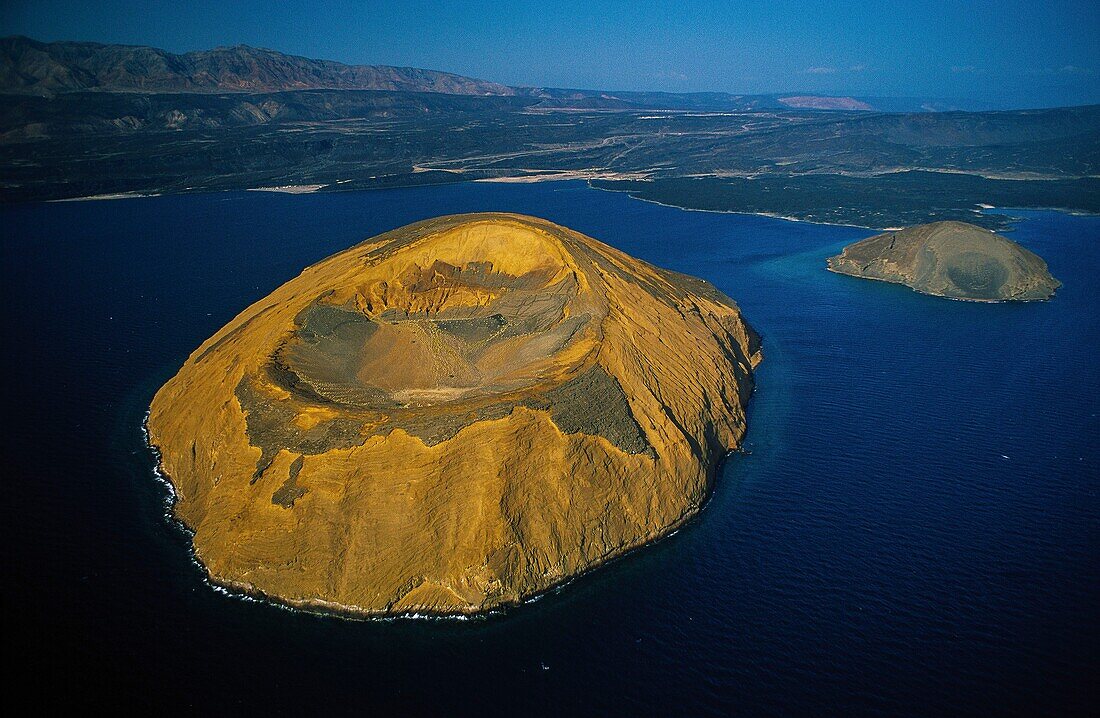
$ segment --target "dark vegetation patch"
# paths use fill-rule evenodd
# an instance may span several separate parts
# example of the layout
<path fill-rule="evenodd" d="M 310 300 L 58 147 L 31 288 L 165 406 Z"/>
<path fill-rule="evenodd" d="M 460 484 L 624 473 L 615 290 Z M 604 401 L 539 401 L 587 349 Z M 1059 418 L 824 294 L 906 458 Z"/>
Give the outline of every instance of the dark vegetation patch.
<path fill-rule="evenodd" d="M 302 429 L 293 423 L 296 412 L 289 402 L 278 400 L 255 388 L 250 377 L 244 376 L 234 390 L 246 416 L 246 428 L 250 444 L 261 449 L 261 455 L 252 478 L 253 483 L 260 479 L 282 448 L 300 454 L 315 455 L 339 448 L 348 448 L 362 444 L 365 438 L 361 433 L 362 422 L 348 418 L 338 418 L 321 422 L 308 429 Z"/>
<path fill-rule="evenodd" d="M 566 434 L 579 433 L 603 436 L 621 449 L 632 454 L 642 453 L 650 448 L 644 434 L 634 418 L 621 385 L 600 366 L 596 365 L 581 375 L 546 392 L 544 396 L 549 405 L 551 417 L 556 425 Z"/>
<path fill-rule="evenodd" d="M 308 493 L 308 489 L 298 486 L 296 482 L 304 462 L 304 456 L 298 456 L 292 463 L 289 469 L 288 478 L 276 492 L 272 495 L 272 503 L 282 506 L 284 508 L 292 508 L 296 500 Z"/>

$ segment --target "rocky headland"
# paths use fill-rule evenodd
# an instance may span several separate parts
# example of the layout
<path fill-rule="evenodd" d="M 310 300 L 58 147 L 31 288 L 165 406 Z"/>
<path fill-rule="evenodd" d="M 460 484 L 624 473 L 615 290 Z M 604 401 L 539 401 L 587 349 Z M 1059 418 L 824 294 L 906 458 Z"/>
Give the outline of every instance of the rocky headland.
<path fill-rule="evenodd" d="M 845 247 L 841 254 L 828 258 L 828 270 L 868 279 L 904 284 L 921 293 L 970 301 L 1020 301 L 1049 299 L 1061 283 L 1052 276 L 1042 258 L 997 233 L 971 224 L 954 221 L 945 221 L 921 225 L 877 235 Z"/>

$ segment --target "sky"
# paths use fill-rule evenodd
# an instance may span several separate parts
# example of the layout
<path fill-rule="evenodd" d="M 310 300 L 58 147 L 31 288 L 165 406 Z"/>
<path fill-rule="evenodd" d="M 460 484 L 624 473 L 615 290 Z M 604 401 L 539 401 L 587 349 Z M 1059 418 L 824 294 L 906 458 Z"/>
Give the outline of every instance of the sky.
<path fill-rule="evenodd" d="M 508 84 L 618 90 L 719 91 L 738 93 L 804 92 L 877 97 L 919 97 L 967 100 L 997 107 L 1030 107 L 1100 103 L 1100 0 L 1005 0 L 1001 2 L 850 0 L 827 2 L 677 0 L 669 3 L 638 0 L 427 2 L 403 0 L 349 2 L 256 0 L 171 2 L 116 0 L 0 0 L 0 35 L 20 34 L 47 41 L 62 39 L 150 45 L 177 53 L 239 43 L 354 64 L 390 64 L 443 70 Z"/>

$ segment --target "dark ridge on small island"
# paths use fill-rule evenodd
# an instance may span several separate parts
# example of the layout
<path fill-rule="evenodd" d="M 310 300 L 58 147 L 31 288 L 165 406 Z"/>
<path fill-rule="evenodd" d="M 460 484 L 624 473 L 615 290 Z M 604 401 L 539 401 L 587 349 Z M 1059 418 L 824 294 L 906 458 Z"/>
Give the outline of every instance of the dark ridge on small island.
<path fill-rule="evenodd" d="M 987 229 L 963 222 L 943 221 L 911 227 L 900 231 L 883 233 L 849 245 L 841 253 L 828 259 L 828 270 L 863 278 L 904 284 L 921 293 L 962 300 L 991 302 L 1047 300 L 1061 284 L 1051 275 L 1043 259 L 1014 242 Z"/>

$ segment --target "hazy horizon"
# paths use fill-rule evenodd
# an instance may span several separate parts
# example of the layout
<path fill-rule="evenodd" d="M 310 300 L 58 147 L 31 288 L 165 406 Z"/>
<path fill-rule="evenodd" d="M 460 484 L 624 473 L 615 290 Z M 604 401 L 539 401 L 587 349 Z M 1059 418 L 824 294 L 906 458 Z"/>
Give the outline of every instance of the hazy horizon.
<path fill-rule="evenodd" d="M 1037 7 L 1025 2 L 973 3 L 964 8 L 943 2 L 906 3 L 902 11 L 865 2 L 841 2 L 824 9 L 802 2 L 747 3 L 735 8 L 712 2 L 670 7 L 659 3 L 493 3 L 438 10 L 420 2 L 395 7 L 374 2 L 327 4 L 323 14 L 316 6 L 296 1 L 275 6 L 249 1 L 228 7 L 206 2 L 158 5 L 119 0 L 91 7 L 68 0 L 6 3 L 0 10 L 0 35 L 25 35 L 41 41 L 71 40 L 153 46 L 177 53 L 243 44 L 290 54 L 354 64 L 382 64 L 440 70 L 510 85 L 636 91 L 687 92 L 727 92 L 736 94 L 805 93 L 866 97 L 943 99 L 1007 109 L 1100 103 L 1100 45 L 1095 42 L 1100 12 L 1093 2 L 1059 2 Z"/>

